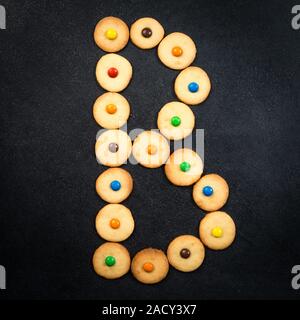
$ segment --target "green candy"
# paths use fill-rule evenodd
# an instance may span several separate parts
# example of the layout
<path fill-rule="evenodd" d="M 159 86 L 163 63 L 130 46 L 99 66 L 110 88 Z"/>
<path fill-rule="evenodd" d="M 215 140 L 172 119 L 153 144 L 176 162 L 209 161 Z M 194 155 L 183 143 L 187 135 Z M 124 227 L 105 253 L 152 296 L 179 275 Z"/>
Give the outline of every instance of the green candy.
<path fill-rule="evenodd" d="M 116 259 L 112 256 L 107 256 L 105 259 L 105 264 L 110 267 L 114 265 L 115 265 L 116 261 Z"/>
<path fill-rule="evenodd" d="M 176 127 L 180 125 L 181 124 L 181 120 L 180 117 L 176 116 L 174 116 L 171 118 L 171 122 L 172 126 Z"/>
<path fill-rule="evenodd" d="M 188 162 L 182 162 L 180 165 L 180 170 L 184 172 L 186 172 L 190 170 L 191 166 Z"/>

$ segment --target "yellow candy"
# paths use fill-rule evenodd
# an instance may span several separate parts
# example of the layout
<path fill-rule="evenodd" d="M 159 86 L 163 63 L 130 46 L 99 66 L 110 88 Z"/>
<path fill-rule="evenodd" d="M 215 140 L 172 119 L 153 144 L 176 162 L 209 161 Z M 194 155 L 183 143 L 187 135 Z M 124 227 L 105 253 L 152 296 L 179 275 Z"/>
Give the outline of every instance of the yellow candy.
<path fill-rule="evenodd" d="M 116 39 L 118 35 L 116 30 L 114 29 L 108 29 L 105 33 L 106 38 L 110 40 L 114 40 Z"/>
<path fill-rule="evenodd" d="M 223 232 L 222 228 L 218 227 L 214 227 L 216 228 L 213 228 L 211 232 L 212 236 L 217 237 L 215 238 L 219 238 L 223 236 Z"/>

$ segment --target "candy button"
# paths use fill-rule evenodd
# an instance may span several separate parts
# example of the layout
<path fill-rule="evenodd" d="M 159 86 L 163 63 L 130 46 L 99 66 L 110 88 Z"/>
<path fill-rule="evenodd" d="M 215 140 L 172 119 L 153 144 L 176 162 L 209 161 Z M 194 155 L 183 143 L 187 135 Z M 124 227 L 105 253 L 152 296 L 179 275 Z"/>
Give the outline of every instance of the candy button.
<path fill-rule="evenodd" d="M 110 143 L 108 147 L 110 152 L 115 153 L 119 150 L 119 147 L 117 143 Z"/>
<path fill-rule="evenodd" d="M 180 252 L 180 256 L 185 259 L 189 258 L 191 253 L 189 249 L 185 248 L 183 248 Z"/>
<path fill-rule="evenodd" d="M 171 124 L 175 127 L 179 126 L 181 124 L 181 120 L 180 117 L 176 116 L 173 116 L 171 119 Z"/>
<path fill-rule="evenodd" d="M 154 265 L 152 263 L 148 262 L 146 262 L 145 264 L 144 262 L 143 269 L 144 271 L 149 273 L 153 271 L 154 269 Z"/>
<path fill-rule="evenodd" d="M 146 38 L 150 38 L 152 35 L 152 30 L 149 28 L 144 28 L 141 33 L 142 33 L 142 36 Z"/>
<path fill-rule="evenodd" d="M 213 193 L 213 188 L 210 186 L 205 186 L 202 191 L 205 196 L 211 196 Z"/>
<path fill-rule="evenodd" d="M 118 229 L 120 226 L 120 221 L 117 219 L 111 219 L 110 224 L 111 228 L 116 229 Z"/>
<path fill-rule="evenodd" d="M 114 78 L 116 78 L 118 75 L 118 70 L 116 68 L 112 67 L 110 69 L 109 67 L 107 74 L 108 72 L 109 77 Z"/>
<path fill-rule="evenodd" d="M 213 237 L 218 238 L 222 237 L 223 236 L 223 232 L 222 228 L 218 227 L 216 227 L 212 229 L 211 233 Z"/>
<path fill-rule="evenodd" d="M 116 105 L 112 104 L 108 104 L 106 107 L 106 112 L 110 114 L 114 114 L 117 110 L 117 109 Z"/>
<path fill-rule="evenodd" d="M 115 180 L 111 182 L 110 186 L 113 191 L 117 191 L 121 189 L 121 183 L 119 181 Z"/>
<path fill-rule="evenodd" d="M 105 259 L 105 264 L 110 267 L 114 265 L 115 265 L 116 261 L 116 259 L 112 256 L 107 256 Z"/>
<path fill-rule="evenodd" d="M 105 37 L 110 40 L 115 40 L 117 38 L 118 34 L 116 30 L 111 28 L 109 29 L 105 32 Z"/>
<path fill-rule="evenodd" d="M 154 145 L 148 145 L 147 151 L 149 155 L 154 155 L 157 151 L 157 147 Z"/>
<path fill-rule="evenodd" d="M 184 172 L 186 172 L 190 170 L 191 166 L 189 163 L 184 161 L 184 163 L 183 161 L 180 165 L 180 170 Z"/>
<path fill-rule="evenodd" d="M 189 91 L 193 93 L 197 92 L 199 89 L 199 85 L 195 82 L 191 82 L 188 86 Z"/>
<path fill-rule="evenodd" d="M 182 49 L 179 47 L 177 46 L 173 48 L 172 51 L 173 56 L 178 57 L 180 57 L 183 53 Z"/>

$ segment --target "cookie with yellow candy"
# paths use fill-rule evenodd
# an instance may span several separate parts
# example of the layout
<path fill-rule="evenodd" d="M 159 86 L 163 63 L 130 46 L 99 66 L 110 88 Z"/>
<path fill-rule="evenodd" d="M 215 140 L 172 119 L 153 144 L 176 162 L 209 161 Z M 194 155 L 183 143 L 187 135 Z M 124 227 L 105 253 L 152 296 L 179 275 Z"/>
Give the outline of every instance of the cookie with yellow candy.
<path fill-rule="evenodd" d="M 106 242 L 95 250 L 92 260 L 92 263 L 95 271 L 98 275 L 107 279 L 116 279 L 121 277 L 127 273 L 130 269 L 130 265 L 131 261 L 129 253 L 127 249 L 123 245 L 116 243 Z"/>
<path fill-rule="evenodd" d="M 102 19 L 98 22 L 95 28 L 94 33 L 94 39 L 97 45 L 103 50 L 107 52 L 117 52 L 123 49 L 127 45 L 129 38 L 129 30 L 125 22 L 120 19 L 116 17 L 109 16 Z"/>
<path fill-rule="evenodd" d="M 195 117 L 190 107 L 181 102 L 175 101 L 166 104 L 162 107 L 158 114 L 157 125 L 161 133 L 167 138 L 171 140 L 179 140 L 184 138 L 191 134 L 195 125 Z"/>
<path fill-rule="evenodd" d="M 159 167 L 164 164 L 167 160 L 169 156 L 170 152 L 170 147 L 168 142 L 165 137 L 158 133 L 154 131 L 144 131 L 136 137 L 133 144 L 132 151 L 134 157 L 137 161 L 139 163 L 145 167 L 150 168 L 155 168 Z"/>
<path fill-rule="evenodd" d="M 108 204 L 100 210 L 96 218 L 95 222 L 97 233 L 104 239 L 108 241 L 117 242 L 123 241 L 127 239 L 133 233 L 135 223 L 130 210 L 122 204 Z"/>
<path fill-rule="evenodd" d="M 98 62 L 96 68 L 96 78 L 100 86 L 104 89 L 111 92 L 119 92 L 125 89 L 128 85 L 132 77 L 132 67 L 130 63 L 127 59 L 122 56 L 117 54 L 111 53 L 112 54 L 107 54 L 101 57 Z"/>
<path fill-rule="evenodd" d="M 172 69 L 180 70 L 188 67 L 195 59 L 197 50 L 194 41 L 187 35 L 179 32 L 175 32 L 166 36 L 160 43 L 158 47 L 158 56 L 162 63 L 168 67 Z"/>
<path fill-rule="evenodd" d="M 207 214 L 200 222 L 199 229 L 200 238 L 204 245 L 211 249 L 216 250 L 221 250 L 225 249 L 230 246 L 233 242 L 235 238 L 236 233 L 236 229 L 235 224 L 233 220 L 227 213 L 219 211 L 215 211 Z"/>
<path fill-rule="evenodd" d="M 104 128 L 109 129 L 116 129 L 122 127 L 127 121 L 130 114 L 130 106 L 126 98 L 120 94 L 111 92 L 106 92 L 96 99 L 93 108 L 93 114 L 94 118 L 98 124 Z"/>
<path fill-rule="evenodd" d="M 203 170 L 203 164 L 202 160 L 198 154 L 192 150 L 187 148 L 182 148 L 184 149 L 179 149 L 174 152 L 170 157 L 167 162 L 165 166 L 165 174 L 169 181 L 178 186 L 188 186 L 194 184 L 201 177 Z"/>
<path fill-rule="evenodd" d="M 110 168 L 99 175 L 96 181 L 96 191 L 99 196 L 105 201 L 111 203 L 119 203 L 125 200 L 131 194 L 133 187 L 133 180 L 130 174 L 125 170 L 121 168 Z"/>
<path fill-rule="evenodd" d="M 149 49 L 153 48 L 158 45 L 164 36 L 164 29 L 158 21 L 154 19 L 149 17 L 144 17 L 146 18 L 141 18 L 134 22 L 131 27 L 130 32 L 130 37 L 132 42 L 138 47 L 142 49 Z"/>
<path fill-rule="evenodd" d="M 180 271 L 185 272 L 190 272 L 195 270 L 199 268 L 202 264 L 205 257 L 205 250 L 203 245 L 199 239 L 194 236 L 190 235 L 181 235 L 172 240 L 168 247 L 167 254 L 168 259 L 170 264 L 175 268 Z"/>
<path fill-rule="evenodd" d="M 219 175 L 215 174 L 207 174 L 200 179 L 193 187 L 193 198 L 196 204 L 202 209 L 206 211 L 214 211 L 218 210 L 224 206 L 228 199 L 229 195 L 229 187 L 227 183 L 224 178 Z"/>
<path fill-rule="evenodd" d="M 166 256 L 163 251 L 156 249 L 151 248 L 147 248 L 140 251 L 136 254 L 132 260 L 131 269 L 133 276 L 139 281 L 146 284 L 154 284 L 159 282 L 163 280 L 167 276 L 169 269 L 169 265 L 168 260 Z"/>
<path fill-rule="evenodd" d="M 189 105 L 194 105 L 202 103 L 208 96 L 210 92 L 211 88 L 211 83 L 209 78 L 206 72 L 202 69 L 198 67 L 192 66 L 187 68 L 180 72 L 175 81 L 174 90 L 175 88 L 175 93 L 179 100 Z"/>
<path fill-rule="evenodd" d="M 120 166 L 125 163 L 131 154 L 132 146 L 131 140 L 127 133 L 122 130 L 107 130 L 102 133 L 97 139 L 95 146 L 95 152 L 97 160 L 103 165 L 107 166 L 114 167 Z"/>

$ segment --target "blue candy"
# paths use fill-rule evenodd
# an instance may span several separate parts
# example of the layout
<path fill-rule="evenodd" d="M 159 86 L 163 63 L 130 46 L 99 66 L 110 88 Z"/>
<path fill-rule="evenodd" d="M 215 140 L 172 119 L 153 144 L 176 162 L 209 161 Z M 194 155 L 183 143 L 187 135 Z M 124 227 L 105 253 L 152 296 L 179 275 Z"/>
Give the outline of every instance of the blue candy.
<path fill-rule="evenodd" d="M 197 92 L 199 89 L 199 85 L 195 82 L 191 82 L 188 86 L 189 91 L 193 93 Z"/>
<path fill-rule="evenodd" d="M 213 188 L 209 186 L 205 186 L 202 191 L 205 196 L 211 196 L 213 193 Z"/>
<path fill-rule="evenodd" d="M 117 191 L 121 189 L 121 183 L 119 181 L 115 180 L 111 182 L 110 186 L 113 191 Z"/>

